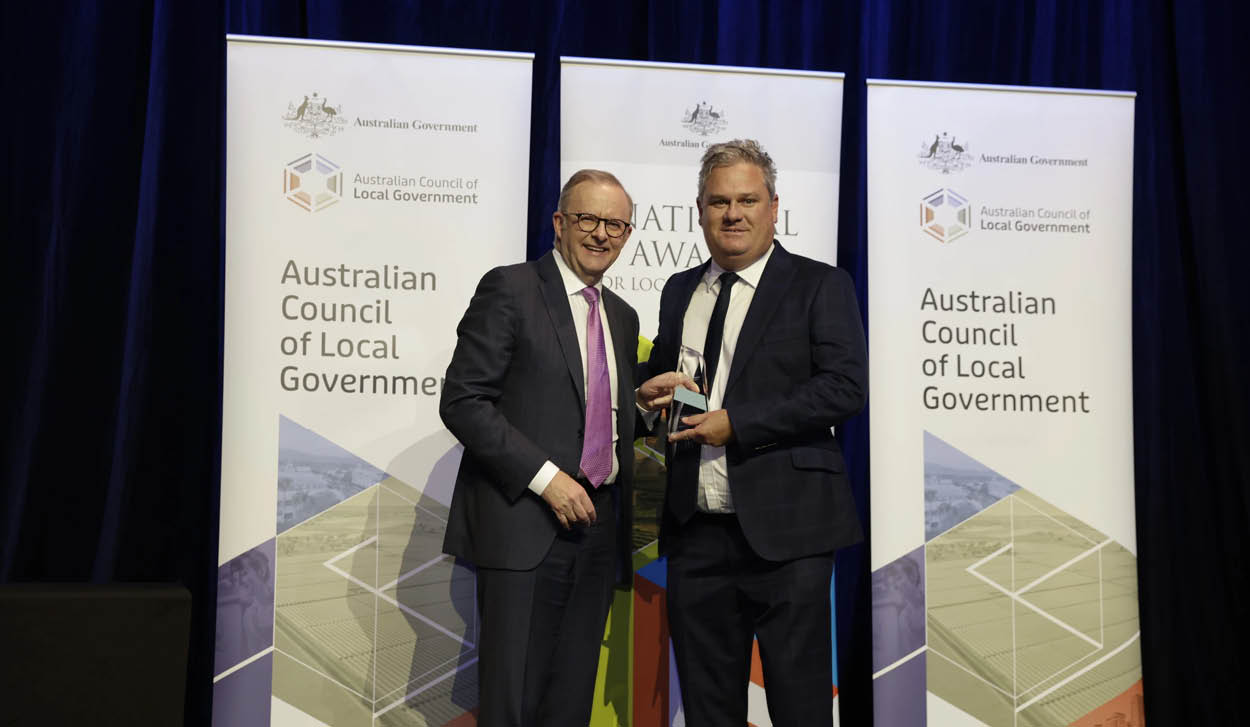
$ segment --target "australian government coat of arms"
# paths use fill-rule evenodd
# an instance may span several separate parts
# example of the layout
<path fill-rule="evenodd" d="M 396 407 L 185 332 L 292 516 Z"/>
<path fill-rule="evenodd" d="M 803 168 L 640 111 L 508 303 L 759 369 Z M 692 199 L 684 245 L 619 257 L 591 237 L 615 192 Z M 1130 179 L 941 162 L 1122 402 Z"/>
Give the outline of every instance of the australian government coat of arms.
<path fill-rule="evenodd" d="M 687 109 L 681 119 L 681 124 L 690 131 L 705 136 L 722 131 L 727 124 L 724 109 L 717 110 L 705 101 L 696 104 L 693 109 Z"/>
<path fill-rule="evenodd" d="M 331 105 L 326 97 L 320 96 L 315 91 L 311 95 L 304 95 L 301 101 L 293 101 L 288 104 L 287 110 L 282 117 L 285 126 L 311 138 L 333 135 L 345 127 L 347 122 L 342 115 L 342 105 Z"/>
<path fill-rule="evenodd" d="M 922 165 L 928 168 L 946 174 L 964 169 L 972 165 L 973 159 L 967 142 L 958 142 L 955 137 L 943 132 L 935 135 L 933 139 L 922 142 L 918 156 Z"/>

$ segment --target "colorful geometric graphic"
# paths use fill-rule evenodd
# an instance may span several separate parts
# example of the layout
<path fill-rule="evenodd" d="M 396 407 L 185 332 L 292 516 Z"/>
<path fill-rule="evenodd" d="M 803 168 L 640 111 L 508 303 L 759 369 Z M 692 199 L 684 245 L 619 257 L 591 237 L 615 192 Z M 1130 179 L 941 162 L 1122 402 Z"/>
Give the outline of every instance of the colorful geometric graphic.
<path fill-rule="evenodd" d="M 361 492 L 386 478 L 386 474 L 367 462 L 327 439 L 281 415 L 279 421 L 279 439 L 277 529 L 279 533 Z"/>
<path fill-rule="evenodd" d="M 924 587 L 925 569 L 923 548 L 918 548 L 872 573 L 873 671 L 878 672 L 923 648 L 926 640 Z"/>
<path fill-rule="evenodd" d="M 216 679 L 213 685 L 212 727 L 269 727 L 271 723 L 271 708 L 273 700 L 271 694 L 273 656 L 270 650 L 263 655 Z"/>
<path fill-rule="evenodd" d="M 334 727 L 385 725 L 444 725 L 476 706 L 476 613 L 474 573 L 441 552 L 447 508 L 404 482 L 384 475 L 383 479 L 287 528 L 278 536 L 273 683 L 273 696 L 303 713 Z M 331 470 L 340 492 L 372 477 L 373 467 L 344 467 L 338 459 Z M 294 449 L 292 441 L 279 441 L 284 458 Z M 308 438 L 308 430 L 286 427 L 284 432 Z M 319 451 L 328 460 L 329 444 Z"/>
<path fill-rule="evenodd" d="M 1141 727 L 1145 724 L 1144 715 L 1144 694 L 1142 681 L 1139 681 L 1119 696 L 1072 723 L 1069 727 Z"/>
<path fill-rule="evenodd" d="M 1016 484 L 927 432 L 924 437 L 925 480 L 924 485 L 925 507 L 925 540 L 929 540 L 1005 497 L 1020 488 Z"/>
<path fill-rule="evenodd" d="M 961 466 L 948 444 L 926 433 L 925 473 L 927 513 L 932 493 L 954 493 L 958 506 L 942 512 L 972 513 L 935 535 L 929 531 L 935 520 L 927 517 L 924 553 L 925 644 L 891 664 L 874 663 L 877 705 L 899 699 L 885 678 L 911 660 L 925 656 L 923 681 L 928 692 L 980 723 L 994 727 L 1088 724 L 1082 719 L 1121 699 L 1123 705 L 1107 714 L 1106 722 L 1121 727 L 1142 727 L 1145 718 L 1131 694 L 1140 694 L 1141 667 L 1135 557 L 1124 547 L 1092 527 L 985 468 Z M 878 628 L 876 607 L 878 578 L 892 582 L 893 563 L 874 573 L 874 631 Z M 893 641 L 908 641 L 896 653 L 913 644 L 897 634 Z M 881 629 L 899 628 L 882 618 Z M 943 526 L 952 518 L 938 517 Z"/>
<path fill-rule="evenodd" d="M 216 694 L 229 698 L 215 725 L 294 724 L 337 727 L 470 726 L 476 723 L 478 652 L 474 571 L 441 553 L 447 513 L 446 505 L 284 416 L 279 421 L 277 536 L 220 567 Z M 658 554 L 656 510 L 662 500 L 665 474 L 656 441 L 636 445 L 635 541 L 633 593 L 618 592 L 605 632 L 591 726 L 665 727 L 685 724 L 665 611 L 666 563 Z M 763 680 L 757 651 L 748 685 L 750 725 L 769 727 Z"/>
<path fill-rule="evenodd" d="M 270 647 L 273 642 L 274 584 L 275 541 L 271 539 L 219 566 L 216 618 L 214 673 L 219 674 Z"/>
<path fill-rule="evenodd" d="M 666 561 L 658 556 L 658 543 L 653 542 L 635 554 L 634 593 L 633 597 L 634 631 L 632 640 L 633 664 L 633 724 L 638 726 L 661 727 L 670 725 L 680 706 L 680 697 L 671 693 L 677 682 L 671 648 L 666 611 Z"/>

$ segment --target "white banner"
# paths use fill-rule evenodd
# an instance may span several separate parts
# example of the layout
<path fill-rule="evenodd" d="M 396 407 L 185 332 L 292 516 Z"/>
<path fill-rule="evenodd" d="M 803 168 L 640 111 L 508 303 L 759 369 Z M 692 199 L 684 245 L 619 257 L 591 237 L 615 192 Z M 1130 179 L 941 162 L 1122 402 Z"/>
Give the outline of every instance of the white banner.
<path fill-rule="evenodd" d="M 707 145 L 736 138 L 755 138 L 775 160 L 780 210 L 776 237 L 788 250 L 832 264 L 836 262 L 843 74 L 748 68 L 613 61 L 566 57 L 561 59 L 561 180 L 582 168 L 602 168 L 615 174 L 635 199 L 635 229 L 626 247 L 604 280 L 638 311 L 642 336 L 655 337 L 661 288 L 668 276 L 709 259 L 695 204 L 699 161 Z"/>
<path fill-rule="evenodd" d="M 440 554 L 443 529 L 460 450 L 437 413 L 443 376 L 455 343 L 455 326 L 484 270 L 524 259 L 528 183 L 531 55 L 230 37 L 227 56 L 226 304 L 217 648 L 215 670 L 214 725 L 441 725 L 476 706 L 473 582 L 471 574 Z"/>
<path fill-rule="evenodd" d="M 756 138 L 775 160 L 780 207 L 776 238 L 790 251 L 832 264 L 836 263 L 843 74 L 751 68 L 651 63 L 562 57 L 561 62 L 561 180 L 582 168 L 599 168 L 616 174 L 633 198 L 635 231 L 604 281 L 638 311 L 641 335 L 653 340 L 658 326 L 660 292 L 668 277 L 709 259 L 695 201 L 700 160 L 708 145 L 737 138 Z M 666 622 L 656 596 L 665 589 L 664 561 L 657 559 L 655 510 L 663 495 L 664 472 L 652 461 L 656 451 L 641 446 L 635 471 L 635 544 L 642 546 L 636 555 L 632 632 L 609 628 L 608 648 L 632 653 L 633 727 L 657 727 L 684 724 L 680 694 L 668 642 Z M 760 727 L 771 725 L 757 656 L 749 689 L 749 720 Z M 621 723 L 623 711 L 599 699 L 591 723 L 595 726 Z M 601 658 L 599 694 L 612 693 Z M 837 715 L 836 683 L 831 688 L 835 720 Z"/>
<path fill-rule="evenodd" d="M 940 725 L 1141 725 L 1143 718 L 1136 575 L 1131 382 L 1131 291 L 1133 94 L 1049 89 L 868 81 L 868 184 L 874 671 L 877 724 L 895 727 Z"/>

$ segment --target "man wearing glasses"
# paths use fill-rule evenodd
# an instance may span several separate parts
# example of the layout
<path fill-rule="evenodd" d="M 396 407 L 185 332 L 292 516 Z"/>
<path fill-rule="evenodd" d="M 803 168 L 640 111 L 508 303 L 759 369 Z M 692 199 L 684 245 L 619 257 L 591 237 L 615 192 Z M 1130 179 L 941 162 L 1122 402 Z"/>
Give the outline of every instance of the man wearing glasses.
<path fill-rule="evenodd" d="M 482 279 L 457 330 L 458 340 L 446 377 L 439 411 L 445 424 L 465 447 L 455 486 L 443 550 L 478 567 L 480 726 L 581 727 L 589 723 L 600 645 L 614 585 L 630 584 L 631 482 L 636 409 L 633 382 L 639 324 L 634 310 L 600 282 L 630 237 L 632 200 L 612 173 L 583 169 L 567 180 L 553 216 L 554 250 L 536 261 L 492 269 Z M 675 381 L 662 375 L 641 389 L 649 409 L 663 407 L 669 400 L 659 388 Z"/>

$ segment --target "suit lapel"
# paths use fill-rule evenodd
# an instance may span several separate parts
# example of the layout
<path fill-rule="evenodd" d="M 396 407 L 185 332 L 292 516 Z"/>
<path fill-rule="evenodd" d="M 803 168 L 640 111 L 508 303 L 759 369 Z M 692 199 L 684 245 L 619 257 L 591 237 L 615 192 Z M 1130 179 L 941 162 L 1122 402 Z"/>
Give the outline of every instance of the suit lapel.
<path fill-rule="evenodd" d="M 637 340 L 628 340 L 629 326 L 623 311 L 624 302 L 604 286 L 602 299 L 612 341 L 617 375 L 618 418 L 628 421 L 632 421 L 634 401 L 633 390 L 633 369 L 631 352 L 635 352 L 638 346 Z M 624 431 L 619 425 L 617 430 Z"/>
<path fill-rule="evenodd" d="M 793 265 L 790 254 L 775 242 L 773 251 L 761 276 L 759 285 L 754 295 L 735 344 L 735 352 L 725 390 L 726 397 L 750 359 L 775 310 L 785 296 Z"/>
<path fill-rule="evenodd" d="M 556 253 L 553 249 L 537 262 L 537 270 L 542 283 L 540 289 L 559 342 L 568 371 L 579 397 L 583 410 L 585 406 L 585 384 L 582 369 L 582 359 L 567 293 L 557 265 L 553 257 Z"/>

